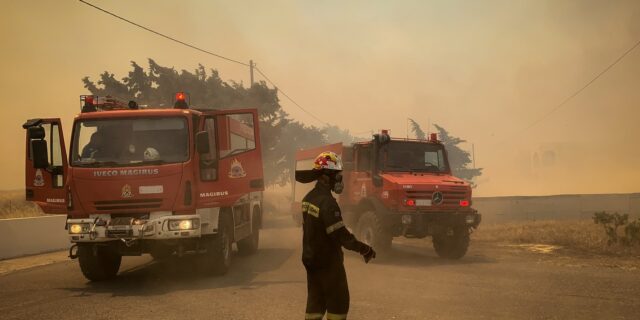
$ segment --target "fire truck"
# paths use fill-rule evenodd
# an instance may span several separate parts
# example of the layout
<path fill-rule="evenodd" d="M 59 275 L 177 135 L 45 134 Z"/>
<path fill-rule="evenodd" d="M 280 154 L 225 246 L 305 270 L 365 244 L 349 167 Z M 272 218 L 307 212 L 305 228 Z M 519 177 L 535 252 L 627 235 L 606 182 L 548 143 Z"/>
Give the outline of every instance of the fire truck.
<path fill-rule="evenodd" d="M 437 138 L 437 134 L 430 134 L 429 140 L 398 139 L 390 137 L 387 130 L 375 135 L 371 141 L 359 142 L 348 146 L 338 143 L 296 152 L 296 170 L 311 168 L 315 157 L 323 151 L 332 151 L 340 155 L 343 161 L 343 172 L 344 190 L 340 195 L 336 195 L 346 225 L 355 232 L 356 237 L 383 252 L 391 247 L 393 237 L 420 238 L 431 236 L 435 251 L 441 258 L 458 259 L 466 254 L 470 240 L 469 235 L 480 223 L 481 215 L 471 207 L 472 201 L 472 191 L 469 183 L 452 175 L 445 147 Z M 301 221 L 300 201 L 314 185 L 298 183 L 293 179 L 293 197 L 292 212 L 294 220 L 300 225 Z"/>
<path fill-rule="evenodd" d="M 26 199 L 35 202 L 46 213 L 67 215 L 66 227 L 71 244 L 70 257 L 77 260 L 85 277 L 94 282 L 117 276 L 122 257 L 149 254 L 158 259 L 173 257 L 194 256 L 197 268 L 204 273 L 223 274 L 230 268 L 232 244 L 236 242 L 239 254 L 252 254 L 258 249 L 260 229 L 262 225 L 263 173 L 257 109 L 206 110 L 189 107 L 189 96 L 184 93 L 176 93 L 173 108 L 155 108 L 140 106 L 134 101 L 127 102 L 108 96 L 81 96 L 81 113 L 74 118 L 68 155 L 60 119 L 29 119 L 23 126 L 26 130 Z"/>

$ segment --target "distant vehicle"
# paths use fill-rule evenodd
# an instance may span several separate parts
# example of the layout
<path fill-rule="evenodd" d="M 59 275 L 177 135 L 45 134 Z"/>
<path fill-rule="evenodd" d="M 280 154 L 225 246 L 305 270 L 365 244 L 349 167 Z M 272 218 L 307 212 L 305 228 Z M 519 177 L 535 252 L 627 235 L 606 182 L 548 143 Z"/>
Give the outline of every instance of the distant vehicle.
<path fill-rule="evenodd" d="M 81 96 L 81 113 L 75 117 L 68 158 L 60 119 L 30 119 L 23 126 L 26 130 L 26 199 L 37 203 L 45 213 L 67 214 L 66 226 L 71 242 L 70 257 L 79 259 L 81 269 L 86 278 L 96 281 L 114 277 L 119 269 L 122 256 L 134 256 L 149 253 L 155 258 L 196 254 L 199 268 L 206 273 L 224 274 L 230 268 L 232 243 L 236 242 L 240 253 L 249 254 L 258 250 L 260 228 L 262 224 L 263 172 L 257 109 L 227 110 L 195 110 L 188 107 L 188 95 L 176 93 L 174 108 L 157 109 L 140 107 L 133 101 L 126 103 L 111 97 Z"/>
<path fill-rule="evenodd" d="M 371 141 L 355 143 L 351 146 L 344 146 L 340 143 L 299 151 L 296 155 L 296 169 L 309 168 L 315 157 L 322 151 L 332 151 L 342 156 L 345 189 L 338 199 L 346 225 L 352 229 L 357 237 L 377 249 L 383 250 L 390 248 L 393 237 L 424 238 L 431 235 L 435 250 L 441 258 L 458 259 L 466 254 L 470 240 L 470 231 L 478 227 L 482 217 L 472 207 L 472 190 L 468 183 L 452 175 L 444 145 L 437 139 L 437 134 L 431 134 L 428 140 L 392 139 L 384 129 L 381 134 L 376 134 Z M 294 221 L 301 223 L 300 201 L 313 185 L 297 183 L 293 180 L 293 198 L 292 213 Z"/>

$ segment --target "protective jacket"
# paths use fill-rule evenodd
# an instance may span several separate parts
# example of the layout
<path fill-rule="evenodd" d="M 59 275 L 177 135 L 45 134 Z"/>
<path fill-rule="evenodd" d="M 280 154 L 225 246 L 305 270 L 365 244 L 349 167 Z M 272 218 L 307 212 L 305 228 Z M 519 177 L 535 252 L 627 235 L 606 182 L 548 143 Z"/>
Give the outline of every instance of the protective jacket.
<path fill-rule="evenodd" d="M 342 218 L 340 209 L 335 199 L 332 195 L 329 187 L 317 182 L 315 187 L 305 196 L 302 202 L 303 220 L 303 248 L 302 261 L 307 269 L 319 269 L 337 265 L 342 265 L 343 261 L 343 253 L 341 247 L 361 253 L 366 252 L 369 248 L 367 245 L 359 241 L 346 229 Z"/>

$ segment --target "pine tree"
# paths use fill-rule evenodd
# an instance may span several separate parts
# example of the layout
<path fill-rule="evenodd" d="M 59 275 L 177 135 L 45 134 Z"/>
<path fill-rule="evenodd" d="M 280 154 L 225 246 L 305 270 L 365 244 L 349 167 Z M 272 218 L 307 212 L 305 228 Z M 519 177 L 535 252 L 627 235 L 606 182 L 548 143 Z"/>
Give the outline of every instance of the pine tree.
<path fill-rule="evenodd" d="M 411 129 L 414 134 L 415 134 L 417 139 L 422 140 L 426 140 L 426 135 L 424 131 L 422 130 L 420 125 L 414 120 L 409 118 L 408 120 L 410 121 L 411 125 Z"/>
<path fill-rule="evenodd" d="M 470 168 L 468 167 L 472 162 L 470 153 L 460 148 L 458 145 L 467 141 L 457 137 L 451 136 L 444 128 L 434 124 L 434 125 L 438 131 L 439 140 L 444 144 L 448 154 L 449 162 L 453 175 L 462 179 L 469 181 L 471 181 L 482 174 L 482 168 Z"/>

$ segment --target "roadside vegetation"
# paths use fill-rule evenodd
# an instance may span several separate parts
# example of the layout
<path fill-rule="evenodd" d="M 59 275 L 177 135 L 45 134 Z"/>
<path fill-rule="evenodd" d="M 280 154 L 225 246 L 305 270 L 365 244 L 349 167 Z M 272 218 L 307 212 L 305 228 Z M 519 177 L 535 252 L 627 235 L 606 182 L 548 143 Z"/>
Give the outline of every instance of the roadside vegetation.
<path fill-rule="evenodd" d="M 39 208 L 34 204 L 24 200 L 24 190 L 13 190 L 9 191 L 0 191 L 0 219 L 16 218 L 40 216 L 43 214 Z"/>
<path fill-rule="evenodd" d="M 533 221 L 497 224 L 483 224 L 471 237 L 476 241 L 496 242 L 508 244 L 541 244 L 557 246 L 579 253 L 613 256 L 635 256 L 640 257 L 640 244 L 622 241 L 611 241 L 611 233 L 607 232 L 594 216 L 593 220 Z M 626 236 L 623 228 L 617 228 L 616 233 L 618 239 L 622 239 Z"/>

